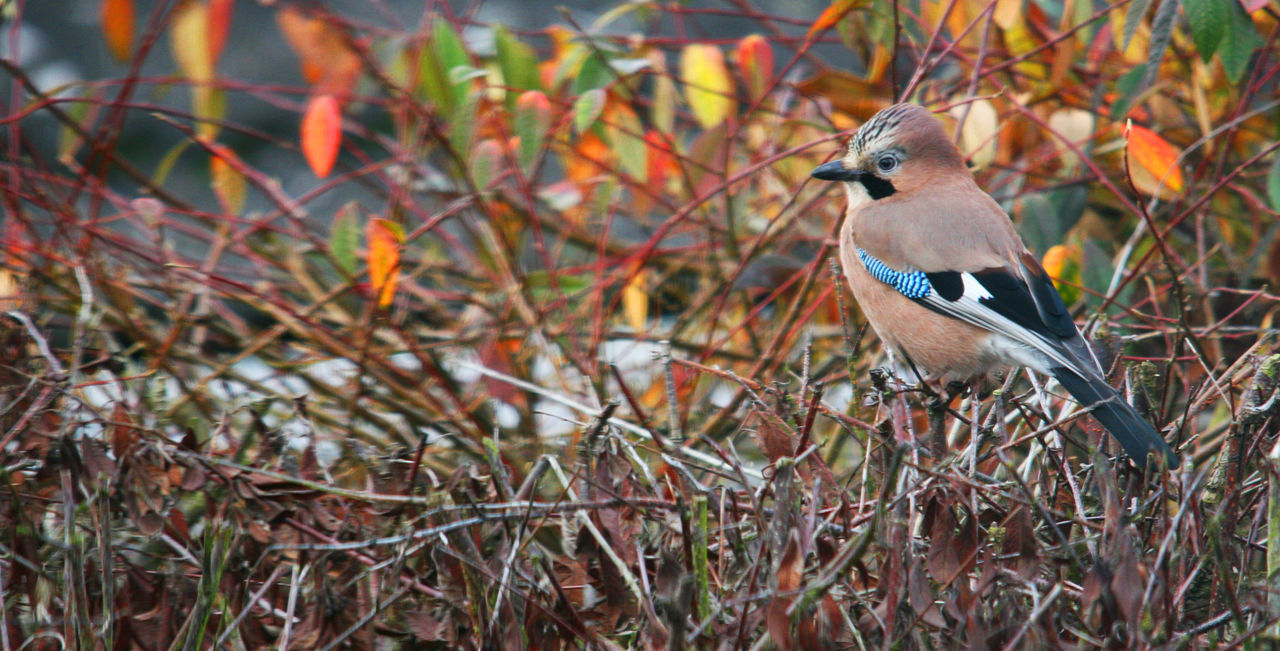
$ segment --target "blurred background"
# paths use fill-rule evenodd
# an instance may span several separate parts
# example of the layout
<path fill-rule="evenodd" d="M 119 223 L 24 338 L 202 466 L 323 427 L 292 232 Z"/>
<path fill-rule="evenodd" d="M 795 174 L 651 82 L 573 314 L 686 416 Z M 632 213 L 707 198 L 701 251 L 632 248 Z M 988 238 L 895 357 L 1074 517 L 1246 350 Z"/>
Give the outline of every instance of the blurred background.
<path fill-rule="evenodd" d="M 960 637 L 974 648 L 1215 646 L 1273 641 L 1280 571 L 1276 469 L 1276 283 L 1280 283 L 1277 6 L 1261 0 L 1002 0 L 598 2 L 296 2 L 103 0 L 5 3 L 0 35 L 0 202 L 0 514 L 0 648 L 55 643 L 78 648 L 442 648 L 947 646 Z M 945 122 L 979 182 L 1008 212 L 1110 369 L 1110 379 L 1186 460 L 1177 475 L 1137 472 L 1059 387 L 1012 372 L 1001 387 L 946 396 L 883 382 L 883 353 L 848 292 L 835 253 L 844 195 L 809 178 L 871 114 L 900 100 L 925 104 Z"/>

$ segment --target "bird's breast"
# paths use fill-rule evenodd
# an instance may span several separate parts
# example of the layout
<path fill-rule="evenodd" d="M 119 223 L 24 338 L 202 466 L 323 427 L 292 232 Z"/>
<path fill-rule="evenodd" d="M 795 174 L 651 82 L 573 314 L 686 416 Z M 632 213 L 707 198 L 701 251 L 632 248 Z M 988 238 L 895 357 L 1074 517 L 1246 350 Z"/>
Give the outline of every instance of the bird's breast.
<path fill-rule="evenodd" d="M 843 268 L 858 307 L 885 347 L 894 353 L 900 363 L 905 364 L 905 356 L 928 376 L 947 381 L 976 379 L 1002 370 L 1006 364 L 992 344 L 990 332 L 935 312 L 902 295 L 894 288 L 876 279 L 869 273 L 857 254 L 857 244 L 847 224 L 842 231 L 840 251 Z"/>

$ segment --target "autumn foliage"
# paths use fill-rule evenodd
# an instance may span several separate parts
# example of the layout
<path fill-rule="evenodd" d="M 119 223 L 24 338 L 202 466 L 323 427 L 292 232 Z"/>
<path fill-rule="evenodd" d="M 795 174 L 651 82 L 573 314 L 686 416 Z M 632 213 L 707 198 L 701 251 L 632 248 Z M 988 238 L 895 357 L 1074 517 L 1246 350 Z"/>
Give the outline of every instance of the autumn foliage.
<path fill-rule="evenodd" d="M 1280 414 L 1276 321 L 1280 275 L 1280 11 L 1264 1 L 835 0 L 807 15 L 771 14 L 763 2 L 613 3 L 588 16 L 547 3 L 512 3 L 522 21 L 493 22 L 472 3 L 405 3 L 344 14 L 335 3 L 99 0 L 97 37 L 114 73 L 45 88 L 32 60 L 1 58 L 9 111 L 1 126 L 0 194 L 0 648 L 934 648 L 1133 648 L 1272 644 L 1280 638 Z M 1186 460 L 1176 474 L 1137 472 L 1058 386 L 1014 372 L 1001 387 L 896 389 L 833 260 L 844 195 L 808 178 L 873 112 L 902 99 L 925 104 L 945 120 L 980 183 L 1006 208 L 1111 370 L 1111 379 Z M 29 3 L 14 3 L 5 17 L 22 25 Z"/>

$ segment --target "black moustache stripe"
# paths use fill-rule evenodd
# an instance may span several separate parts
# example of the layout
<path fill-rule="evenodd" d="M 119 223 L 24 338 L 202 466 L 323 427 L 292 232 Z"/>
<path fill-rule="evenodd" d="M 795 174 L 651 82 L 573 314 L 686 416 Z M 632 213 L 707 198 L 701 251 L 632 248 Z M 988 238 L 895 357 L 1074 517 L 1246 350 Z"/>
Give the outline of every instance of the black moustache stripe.
<path fill-rule="evenodd" d="M 897 191 L 891 182 L 873 174 L 863 174 L 858 180 L 864 187 L 873 200 L 878 200 L 892 195 Z"/>

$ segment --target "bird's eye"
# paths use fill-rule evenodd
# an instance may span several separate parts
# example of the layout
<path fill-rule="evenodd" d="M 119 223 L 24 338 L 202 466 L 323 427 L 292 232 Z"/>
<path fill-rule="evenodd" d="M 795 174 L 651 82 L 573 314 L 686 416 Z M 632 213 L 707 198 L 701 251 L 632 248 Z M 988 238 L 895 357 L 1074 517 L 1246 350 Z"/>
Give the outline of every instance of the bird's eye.
<path fill-rule="evenodd" d="M 878 159 L 876 163 L 879 171 L 886 173 L 894 171 L 899 166 L 899 160 L 897 156 L 893 154 L 885 154 Z"/>

